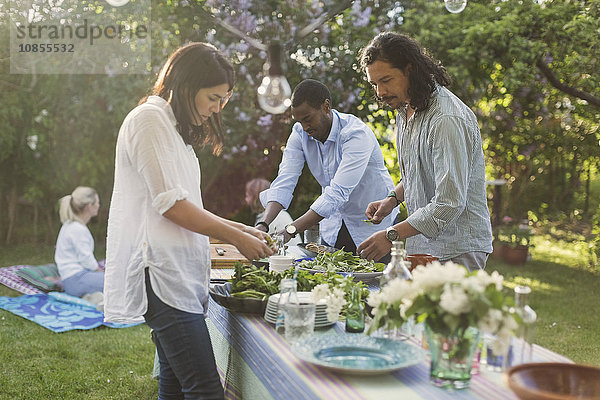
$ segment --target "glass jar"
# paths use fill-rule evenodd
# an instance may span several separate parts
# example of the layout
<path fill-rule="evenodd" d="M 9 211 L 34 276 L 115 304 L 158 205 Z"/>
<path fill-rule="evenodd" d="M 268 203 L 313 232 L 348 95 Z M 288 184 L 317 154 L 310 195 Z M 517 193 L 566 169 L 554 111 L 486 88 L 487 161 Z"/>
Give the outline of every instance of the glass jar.
<path fill-rule="evenodd" d="M 294 279 L 286 278 L 281 280 L 280 285 L 280 292 L 277 305 L 277 317 L 275 327 L 276 332 L 279 334 L 284 335 L 285 331 L 285 317 L 284 315 L 285 305 L 289 303 L 299 303 L 296 291 L 297 291 L 297 281 Z"/>

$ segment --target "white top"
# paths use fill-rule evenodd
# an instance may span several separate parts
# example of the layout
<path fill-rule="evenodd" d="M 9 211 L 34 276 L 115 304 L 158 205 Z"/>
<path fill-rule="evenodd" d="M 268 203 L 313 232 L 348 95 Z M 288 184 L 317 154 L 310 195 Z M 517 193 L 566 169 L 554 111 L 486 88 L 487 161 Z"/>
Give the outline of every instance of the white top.
<path fill-rule="evenodd" d="M 86 270 L 98 270 L 98 263 L 94 256 L 94 240 L 87 226 L 78 221 L 66 221 L 62 226 L 59 232 L 56 244 L 55 255 L 55 262 L 62 280 L 69 278 L 79 272 Z"/>
<path fill-rule="evenodd" d="M 208 289 L 210 270 L 210 246 L 208 237 L 183 228 L 161 215 L 173 206 L 177 200 L 186 199 L 203 209 L 200 186 L 200 169 L 198 160 L 192 146 L 186 144 L 175 129 L 176 121 L 170 105 L 160 97 L 150 96 L 147 101 L 129 112 L 122 125 L 117 138 L 114 185 L 109 214 L 107 241 L 107 254 L 104 292 L 105 300 L 104 313 L 106 322 L 127 322 L 140 321 L 147 308 L 147 303 L 144 270 L 148 268 L 153 290 L 164 303 L 179 310 L 192 313 L 205 313 L 208 301 Z"/>

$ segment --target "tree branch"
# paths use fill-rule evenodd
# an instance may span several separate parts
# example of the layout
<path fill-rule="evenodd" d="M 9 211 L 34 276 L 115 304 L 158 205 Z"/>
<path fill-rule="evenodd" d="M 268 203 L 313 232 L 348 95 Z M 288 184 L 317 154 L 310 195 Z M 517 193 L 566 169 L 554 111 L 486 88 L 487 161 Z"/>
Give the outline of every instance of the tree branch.
<path fill-rule="evenodd" d="M 595 96 L 590 93 L 586 92 L 565 84 L 560 81 L 549 67 L 549 66 L 542 61 L 542 59 L 538 59 L 536 63 L 537 66 L 543 74 L 554 87 L 567 94 L 581 99 L 587 101 L 588 103 L 597 107 L 600 107 L 600 98 Z"/>

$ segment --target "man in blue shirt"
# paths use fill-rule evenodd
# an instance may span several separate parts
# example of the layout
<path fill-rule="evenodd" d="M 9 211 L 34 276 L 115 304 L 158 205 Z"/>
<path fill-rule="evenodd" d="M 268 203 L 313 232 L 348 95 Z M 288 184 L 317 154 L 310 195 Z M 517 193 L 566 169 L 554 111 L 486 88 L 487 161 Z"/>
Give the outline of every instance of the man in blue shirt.
<path fill-rule="evenodd" d="M 377 259 L 390 250 L 392 241 L 406 239 L 407 254 L 429 253 L 444 261 L 451 260 L 472 270 L 485 268 L 488 254 L 492 252 L 492 233 L 485 186 L 485 164 L 480 133 L 475 115 L 461 100 L 446 88 L 451 82 L 444 68 L 434 60 L 410 37 L 389 32 L 377 35 L 361 52 L 360 63 L 380 101 L 397 110 L 397 147 L 402 179 L 395 189 L 398 200 L 406 200 L 408 219 L 373 235 L 358 247 L 361 256 L 370 259 Z M 366 216 L 378 223 L 396 207 L 396 199 L 383 198 L 367 207 Z"/>
<path fill-rule="evenodd" d="M 379 229 L 375 226 L 364 222 L 364 211 L 370 202 L 383 198 L 393 190 L 394 184 L 384 163 L 383 156 L 377 140 L 371 129 L 355 116 L 338 112 L 331 107 L 331 96 L 327 87 L 318 81 L 307 78 L 295 87 L 292 97 L 292 115 L 296 122 L 288 139 L 279 168 L 278 175 L 269 188 L 260 194 L 260 199 L 265 209 L 263 220 L 256 223 L 257 228 L 266 231 L 268 225 L 280 211 L 289 207 L 299 177 L 306 162 L 311 172 L 322 188 L 322 193 L 304 214 L 285 228 L 285 241 L 319 222 L 322 241 L 327 245 L 355 252 L 357 245 Z M 392 213 L 384 218 L 384 224 L 391 225 L 396 213 Z"/>

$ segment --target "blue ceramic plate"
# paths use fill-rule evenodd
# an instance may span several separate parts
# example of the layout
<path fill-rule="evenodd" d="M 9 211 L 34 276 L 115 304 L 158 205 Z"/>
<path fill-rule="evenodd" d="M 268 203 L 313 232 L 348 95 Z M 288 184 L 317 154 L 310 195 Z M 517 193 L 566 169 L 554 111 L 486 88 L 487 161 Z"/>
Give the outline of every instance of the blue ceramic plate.
<path fill-rule="evenodd" d="M 386 373 L 420 363 L 424 360 L 425 354 L 424 350 L 406 342 L 382 338 L 377 338 L 361 334 L 332 334 L 314 335 L 293 344 L 291 350 L 297 357 L 307 362 L 339 372 L 358 375 L 370 375 Z"/>

